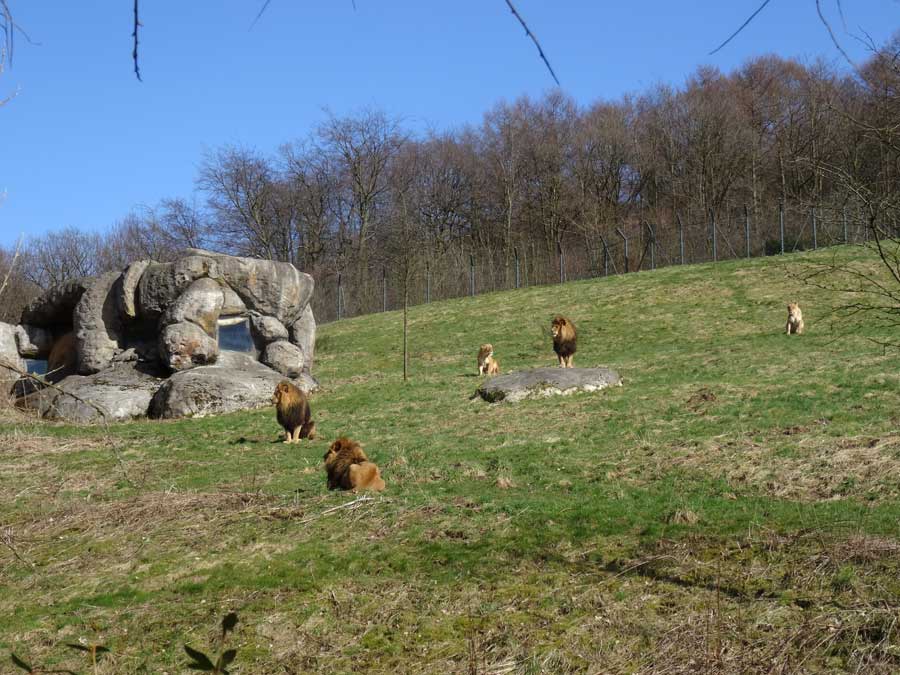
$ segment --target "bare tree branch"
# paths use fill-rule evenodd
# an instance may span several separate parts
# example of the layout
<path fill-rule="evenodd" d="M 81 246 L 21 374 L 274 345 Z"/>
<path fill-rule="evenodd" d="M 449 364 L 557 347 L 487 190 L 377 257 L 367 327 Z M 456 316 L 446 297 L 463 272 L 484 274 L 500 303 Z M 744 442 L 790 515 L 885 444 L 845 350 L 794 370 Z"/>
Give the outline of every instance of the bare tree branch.
<path fill-rule="evenodd" d="M 139 28 L 142 25 L 139 20 L 139 0 L 134 0 L 134 23 L 132 37 L 133 35 L 133 51 L 132 55 L 134 64 L 134 71 L 136 76 L 139 81 L 142 81 L 138 61 L 138 52 L 139 38 L 138 34 Z"/>
<path fill-rule="evenodd" d="M 771 0 L 765 0 L 744 22 L 740 27 L 729 36 L 726 40 L 708 54 L 712 55 L 719 51 L 723 48 L 748 26 L 759 13 L 768 5 Z"/>
<path fill-rule="evenodd" d="M 560 86 L 560 83 L 553 69 L 545 55 L 536 37 L 531 31 L 526 23 L 516 9 L 510 0 L 506 0 L 506 3 L 515 17 L 523 27 L 527 36 L 531 38 L 538 50 L 540 57 L 544 62 L 557 85 Z"/>

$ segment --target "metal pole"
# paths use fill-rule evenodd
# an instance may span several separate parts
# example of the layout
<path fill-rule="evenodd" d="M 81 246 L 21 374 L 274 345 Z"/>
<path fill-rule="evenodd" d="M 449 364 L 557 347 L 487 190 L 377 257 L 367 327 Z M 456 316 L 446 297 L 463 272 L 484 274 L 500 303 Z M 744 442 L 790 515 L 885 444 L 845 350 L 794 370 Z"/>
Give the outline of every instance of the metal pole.
<path fill-rule="evenodd" d="M 684 228 L 682 220 L 679 214 L 676 211 L 676 218 L 679 230 L 680 265 L 685 265 L 685 257 L 684 234 Z"/>
<path fill-rule="evenodd" d="M 714 211 L 710 210 L 710 214 L 712 235 L 712 243 L 713 261 L 716 262 L 717 260 L 717 237 L 715 217 Z"/>
<path fill-rule="evenodd" d="M 651 270 L 655 270 L 655 251 L 656 247 L 655 232 L 653 227 L 649 222 L 646 224 L 649 231 L 650 237 L 650 252 L 651 256 L 650 258 Z"/>
<path fill-rule="evenodd" d="M 604 277 L 608 276 L 609 260 L 609 253 L 607 244 L 604 237 L 602 235 L 598 235 L 601 241 L 603 247 L 604 267 Z"/>
<path fill-rule="evenodd" d="M 564 255 L 561 247 L 561 243 L 557 240 L 557 248 L 559 259 L 559 282 L 564 284 L 565 278 L 565 268 Z"/>
<path fill-rule="evenodd" d="M 337 317 L 339 321 L 342 317 L 342 274 L 340 273 L 338 274 L 337 305 Z"/>
<path fill-rule="evenodd" d="M 780 238 L 781 254 L 783 255 L 785 252 L 785 236 L 784 213 L 784 202 L 780 200 L 779 205 L 779 214 L 780 234 Z"/>
<path fill-rule="evenodd" d="M 811 212 L 812 223 L 813 241 L 813 246 L 814 250 L 817 250 L 817 224 L 816 211 L 815 207 L 812 207 Z"/>
<path fill-rule="evenodd" d="M 847 221 L 846 206 L 842 206 L 842 211 L 843 236 L 843 243 L 846 244 L 848 243 L 848 226 Z"/>
<path fill-rule="evenodd" d="M 749 210 L 746 204 L 744 205 L 745 225 L 746 258 L 747 256 L 748 260 L 751 256 L 750 226 Z"/>
<path fill-rule="evenodd" d="M 514 247 L 515 267 L 515 287 L 516 289 L 520 288 L 520 263 L 518 249 L 517 247 Z"/>
<path fill-rule="evenodd" d="M 620 228 L 616 227 L 616 231 L 623 240 L 624 244 L 624 272 L 627 274 L 629 271 L 628 246 L 628 240 L 627 238 Z"/>
<path fill-rule="evenodd" d="M 383 312 L 387 312 L 387 294 L 386 271 L 386 267 L 383 266 L 383 276 L 382 280 L 383 284 Z"/>
<path fill-rule="evenodd" d="M 473 254 L 470 254 L 470 295 L 474 297 L 475 293 L 475 259 Z"/>

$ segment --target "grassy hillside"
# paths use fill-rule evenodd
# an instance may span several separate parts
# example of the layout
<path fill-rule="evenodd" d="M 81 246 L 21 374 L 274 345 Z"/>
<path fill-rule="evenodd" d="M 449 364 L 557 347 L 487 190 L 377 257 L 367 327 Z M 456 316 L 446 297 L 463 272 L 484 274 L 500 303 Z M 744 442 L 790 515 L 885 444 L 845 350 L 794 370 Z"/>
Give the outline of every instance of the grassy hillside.
<path fill-rule="evenodd" d="M 187 672 L 182 644 L 215 647 L 218 622 L 227 611 L 239 612 L 233 673 L 461 673 L 898 672 L 900 652 L 900 358 L 871 341 L 888 335 L 863 321 L 837 322 L 828 311 L 839 299 L 798 283 L 790 272 L 833 255 L 878 267 L 857 248 L 680 268 L 449 301 L 411 309 L 411 382 L 401 382 L 401 314 L 394 312 L 339 322 L 320 328 L 315 369 L 323 388 L 312 399 L 321 439 L 298 447 L 282 445 L 272 409 L 200 420 L 137 423 L 90 429 L 8 420 L 0 433 L 0 616 L 1 671 L 11 650 L 33 663 L 83 667 L 84 658 L 61 643 L 97 640 L 112 650 L 96 672 Z M 626 386 L 589 394 L 494 406 L 474 399 L 477 345 L 492 341 L 503 371 L 555 363 L 547 330 L 555 312 L 567 314 L 580 329 L 576 366 L 609 365 L 623 374 Z M 321 459 L 329 441 L 341 433 L 361 440 L 389 484 L 384 495 L 343 508 L 354 496 L 326 491 Z M 796 298 L 803 306 L 808 334 L 784 336 L 785 303 Z"/>

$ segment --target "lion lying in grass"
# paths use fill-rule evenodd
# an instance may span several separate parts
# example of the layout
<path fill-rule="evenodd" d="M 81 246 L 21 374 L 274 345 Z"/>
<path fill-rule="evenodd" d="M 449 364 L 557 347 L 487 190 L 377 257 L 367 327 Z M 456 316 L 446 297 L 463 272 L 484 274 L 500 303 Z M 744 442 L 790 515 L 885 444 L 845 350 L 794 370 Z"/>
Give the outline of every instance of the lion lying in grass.
<path fill-rule="evenodd" d="M 381 477 L 377 465 L 370 461 L 359 443 L 345 437 L 341 437 L 333 442 L 324 456 L 325 465 L 329 489 L 360 490 L 369 490 L 380 491 L 385 489 L 385 482 Z"/>

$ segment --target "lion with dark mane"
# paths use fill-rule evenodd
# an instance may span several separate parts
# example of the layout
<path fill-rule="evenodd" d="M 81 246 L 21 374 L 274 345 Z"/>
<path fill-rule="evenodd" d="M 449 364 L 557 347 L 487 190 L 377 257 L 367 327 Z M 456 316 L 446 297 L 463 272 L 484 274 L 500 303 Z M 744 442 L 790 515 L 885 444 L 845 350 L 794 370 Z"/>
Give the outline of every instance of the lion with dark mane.
<path fill-rule="evenodd" d="M 379 491 L 385 489 L 385 482 L 381 477 L 377 465 L 370 461 L 359 443 L 346 437 L 341 437 L 332 443 L 324 457 L 329 489 L 360 490 L 370 490 Z"/>
<path fill-rule="evenodd" d="M 576 351 L 576 330 L 574 324 L 563 316 L 557 316 L 552 320 L 551 329 L 551 333 L 553 340 L 553 348 L 558 358 L 560 367 L 569 368 L 573 368 L 573 358 Z"/>
<path fill-rule="evenodd" d="M 311 419 L 311 411 L 306 394 L 291 382 L 285 380 L 277 385 L 272 398 L 272 402 L 276 407 L 276 416 L 279 423 L 285 430 L 285 438 L 284 443 L 299 443 L 301 438 L 314 439 L 316 430 L 315 423 Z"/>

